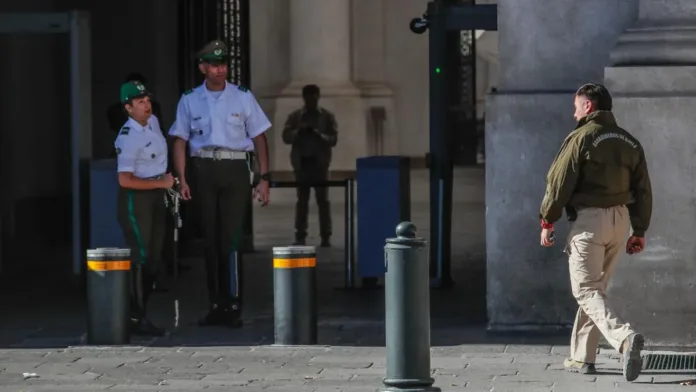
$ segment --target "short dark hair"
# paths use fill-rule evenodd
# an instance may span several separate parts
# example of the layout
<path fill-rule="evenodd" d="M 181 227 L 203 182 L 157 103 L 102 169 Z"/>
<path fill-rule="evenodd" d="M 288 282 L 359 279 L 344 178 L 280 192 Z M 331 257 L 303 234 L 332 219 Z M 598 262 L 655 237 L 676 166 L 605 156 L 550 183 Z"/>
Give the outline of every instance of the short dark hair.
<path fill-rule="evenodd" d="M 308 95 L 313 94 L 320 95 L 320 89 L 317 85 L 313 84 L 308 84 L 310 85 L 305 85 L 302 90 L 302 95 Z"/>
<path fill-rule="evenodd" d="M 143 85 L 147 85 L 147 81 L 146 78 L 140 73 L 134 72 L 127 75 L 124 81 L 124 83 L 131 81 L 138 81 L 142 83 Z"/>
<path fill-rule="evenodd" d="M 596 110 L 607 111 L 611 111 L 613 107 L 612 97 L 606 87 L 600 84 L 588 83 L 578 89 L 575 95 L 584 97 L 593 103 L 596 109 Z"/>

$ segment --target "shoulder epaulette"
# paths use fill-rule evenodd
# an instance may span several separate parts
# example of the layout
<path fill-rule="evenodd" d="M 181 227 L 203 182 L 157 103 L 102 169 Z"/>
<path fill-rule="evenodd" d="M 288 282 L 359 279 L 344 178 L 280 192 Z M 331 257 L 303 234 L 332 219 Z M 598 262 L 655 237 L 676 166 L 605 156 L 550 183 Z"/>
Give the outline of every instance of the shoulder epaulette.
<path fill-rule="evenodd" d="M 240 85 L 239 84 L 238 89 L 243 92 L 248 92 L 249 90 L 249 88 L 245 86 Z"/>
<path fill-rule="evenodd" d="M 191 89 L 189 89 L 185 91 L 184 94 L 184 95 L 188 95 L 192 93 L 195 90 Z"/>
<path fill-rule="evenodd" d="M 124 135 L 128 135 L 128 134 L 130 130 L 130 128 L 128 127 L 123 127 L 120 132 L 120 134 Z"/>

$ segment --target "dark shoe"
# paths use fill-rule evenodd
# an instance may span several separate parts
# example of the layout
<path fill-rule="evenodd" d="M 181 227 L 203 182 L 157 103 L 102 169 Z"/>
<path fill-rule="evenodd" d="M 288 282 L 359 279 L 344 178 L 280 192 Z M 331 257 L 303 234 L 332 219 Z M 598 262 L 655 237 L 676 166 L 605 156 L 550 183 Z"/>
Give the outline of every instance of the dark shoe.
<path fill-rule="evenodd" d="M 134 319 L 131 320 L 132 324 L 131 323 L 132 328 L 131 333 L 135 335 L 146 336 L 155 336 L 160 337 L 165 335 L 166 331 L 165 329 L 159 328 L 153 325 L 146 317 L 142 317 L 140 320 Z"/>
<path fill-rule="evenodd" d="M 566 371 L 576 373 L 583 374 L 587 375 L 596 374 L 596 369 L 594 364 L 576 361 L 570 358 L 564 359 L 564 366 Z"/>
<path fill-rule="evenodd" d="M 642 364 L 641 351 L 644 345 L 644 338 L 642 334 L 633 333 L 622 343 L 623 365 L 623 374 L 626 380 L 630 382 L 636 380 L 639 376 L 642 369 Z"/>
<path fill-rule="evenodd" d="M 323 240 L 322 238 L 321 244 L 320 246 L 324 248 L 328 248 L 332 246 L 331 245 L 329 238 L 324 238 Z"/>
<path fill-rule="evenodd" d="M 225 311 L 225 318 L 224 323 L 227 327 L 236 329 L 243 327 L 243 321 L 241 315 L 241 309 L 232 309 L 232 308 Z"/>
<path fill-rule="evenodd" d="M 306 243 L 304 239 L 297 239 L 293 244 L 293 246 L 302 246 L 306 245 Z"/>
<path fill-rule="evenodd" d="M 225 312 L 217 306 L 213 306 L 213 308 L 197 323 L 201 326 L 217 326 L 225 324 Z"/>

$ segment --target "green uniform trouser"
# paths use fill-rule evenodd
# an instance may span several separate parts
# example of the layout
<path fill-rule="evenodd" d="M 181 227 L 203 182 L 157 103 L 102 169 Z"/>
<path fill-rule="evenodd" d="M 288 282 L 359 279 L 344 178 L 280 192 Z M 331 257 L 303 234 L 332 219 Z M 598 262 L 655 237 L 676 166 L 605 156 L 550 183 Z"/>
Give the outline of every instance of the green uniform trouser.
<path fill-rule="evenodd" d="M 308 221 L 308 214 L 311 184 L 325 182 L 329 180 L 329 167 L 317 165 L 315 160 L 311 160 L 303 159 L 301 167 L 295 170 L 295 176 L 297 183 L 297 201 L 295 215 L 295 235 L 297 240 L 303 240 L 307 237 Z M 314 186 L 315 198 L 318 206 L 320 235 L 323 240 L 331 237 L 332 233 L 332 223 L 328 187 Z"/>
<path fill-rule="evenodd" d="M 149 190 L 135 190 L 120 188 L 118 198 L 118 221 L 123 230 L 126 242 L 131 251 L 131 263 L 142 265 L 144 270 L 153 280 L 161 261 L 162 253 L 166 230 L 166 207 L 164 203 L 165 194 L 163 189 Z"/>
<path fill-rule="evenodd" d="M 209 159 L 196 157 L 191 160 L 196 174 L 196 187 L 191 197 L 196 200 L 200 207 L 201 223 L 204 241 L 207 281 L 210 303 L 223 308 L 240 304 L 242 291 L 241 268 L 237 252 L 241 237 L 246 210 L 251 196 L 251 190 L 249 166 L 245 160 Z"/>

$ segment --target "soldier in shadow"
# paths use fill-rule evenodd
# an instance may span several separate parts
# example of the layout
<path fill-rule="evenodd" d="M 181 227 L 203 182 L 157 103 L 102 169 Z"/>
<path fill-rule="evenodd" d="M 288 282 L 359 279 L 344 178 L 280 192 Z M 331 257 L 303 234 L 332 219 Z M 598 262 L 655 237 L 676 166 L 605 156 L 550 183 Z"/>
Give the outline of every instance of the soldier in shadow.
<path fill-rule="evenodd" d="M 319 106 L 320 90 L 317 85 L 306 85 L 302 91 L 304 107 L 293 112 L 287 118 L 282 135 L 283 141 L 292 146 L 290 157 L 296 180 L 298 182 L 295 227 L 295 245 L 305 245 L 307 230 L 308 205 L 312 184 L 328 181 L 332 150 L 337 145 L 337 125 L 334 114 Z M 330 247 L 330 238 L 332 233 L 330 204 L 327 187 L 314 185 L 314 189 L 319 211 L 321 247 Z"/>

